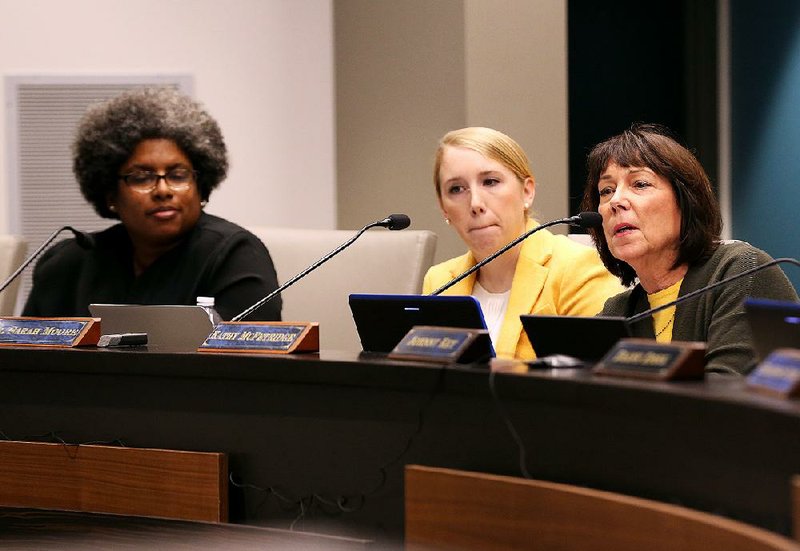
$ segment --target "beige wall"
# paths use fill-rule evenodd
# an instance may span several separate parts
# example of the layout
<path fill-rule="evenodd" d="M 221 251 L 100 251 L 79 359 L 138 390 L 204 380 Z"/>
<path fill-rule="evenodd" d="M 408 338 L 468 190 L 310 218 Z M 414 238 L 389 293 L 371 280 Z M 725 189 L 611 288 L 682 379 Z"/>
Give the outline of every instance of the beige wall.
<path fill-rule="evenodd" d="M 90 0 L 0 0 L 0 75 L 144 75 L 174 73 L 193 75 L 195 95 L 219 121 L 231 154 L 230 178 L 212 196 L 208 210 L 240 223 L 299 227 L 334 228 L 336 223 L 334 138 L 332 0 Z M 5 110 L 0 112 L 0 234 L 9 230 L 10 186 L 6 155 Z M 0 86 L 0 101 L 5 96 Z"/>
<path fill-rule="evenodd" d="M 413 218 L 413 228 L 434 230 L 440 235 L 438 260 L 463 252 L 464 246 L 443 222 L 432 190 L 431 165 L 437 139 L 450 129 L 477 124 L 497 127 L 515 137 L 530 155 L 539 185 L 534 208 L 542 220 L 563 216 L 567 209 L 566 34 L 566 0 L 232 0 L 226 3 L 215 0 L 141 0 L 135 4 L 120 0 L 0 0 L 0 74 L 145 74 L 177 72 L 195 77 L 195 94 L 220 121 L 231 151 L 232 167 L 229 180 L 215 194 L 208 210 L 244 224 L 354 228 L 392 212 L 406 212 Z M 0 231 L 8 231 L 8 185 L 4 144 L 0 143 Z M 140 33 L 138 40 L 121 39 L 119 23 Z"/>
<path fill-rule="evenodd" d="M 568 207 L 567 32 L 566 1 L 548 0 L 465 0 L 466 9 L 467 107 L 467 125 L 495 127 L 511 136 L 522 145 L 529 157 L 537 184 L 534 208 L 535 216 L 543 221 L 566 216 Z"/>
<path fill-rule="evenodd" d="M 493 126 L 516 138 L 530 155 L 538 185 L 534 208 L 542 221 L 567 215 L 567 151 L 566 0 L 411 0 L 400 2 L 365 0 L 335 0 L 334 5 L 336 78 L 338 227 L 356 228 L 391 211 L 409 213 L 416 229 L 431 229 L 439 234 L 438 261 L 462 253 L 465 246 L 443 222 L 432 188 L 431 161 L 439 137 L 449 130 L 470 125 Z"/>
<path fill-rule="evenodd" d="M 440 235 L 438 249 L 444 247 L 448 237 L 436 204 L 431 175 L 432 158 L 437 141 L 446 130 L 462 126 L 466 118 L 464 37 L 464 8 L 462 0 L 409 0 L 405 1 L 337 0 L 334 4 L 337 134 L 338 223 L 340 228 L 357 228 L 390 212 L 403 212 L 411 216 L 413 229 L 431 229 Z"/>

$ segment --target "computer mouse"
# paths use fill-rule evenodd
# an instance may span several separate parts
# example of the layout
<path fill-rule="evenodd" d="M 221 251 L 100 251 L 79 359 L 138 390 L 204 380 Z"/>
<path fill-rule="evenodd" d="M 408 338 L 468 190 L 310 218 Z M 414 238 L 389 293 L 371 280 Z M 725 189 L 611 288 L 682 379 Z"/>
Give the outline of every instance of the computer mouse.
<path fill-rule="evenodd" d="M 583 361 L 578 358 L 571 356 L 559 354 L 555 354 L 536 359 L 528 362 L 529 366 L 537 368 L 579 368 L 585 365 Z"/>

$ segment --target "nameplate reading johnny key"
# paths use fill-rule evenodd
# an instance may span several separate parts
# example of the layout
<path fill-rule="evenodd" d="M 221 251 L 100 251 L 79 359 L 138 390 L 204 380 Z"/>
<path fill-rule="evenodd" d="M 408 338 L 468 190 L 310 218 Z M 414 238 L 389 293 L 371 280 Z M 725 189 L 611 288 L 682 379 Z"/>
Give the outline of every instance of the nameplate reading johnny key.
<path fill-rule="evenodd" d="M 489 361 L 493 354 L 487 330 L 431 326 L 414 326 L 404 337 L 389 354 L 389 358 L 400 359 L 407 359 L 443 363 L 484 363 Z"/>

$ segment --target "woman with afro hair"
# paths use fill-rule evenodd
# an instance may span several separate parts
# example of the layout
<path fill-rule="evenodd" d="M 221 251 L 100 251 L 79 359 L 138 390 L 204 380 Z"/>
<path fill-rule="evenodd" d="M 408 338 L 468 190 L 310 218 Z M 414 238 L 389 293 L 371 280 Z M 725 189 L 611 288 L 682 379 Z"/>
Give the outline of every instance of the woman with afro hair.
<path fill-rule="evenodd" d="M 62 241 L 47 251 L 36 264 L 32 290 L 22 313 L 27 316 L 87 316 L 89 303 L 108 303 L 194 305 L 198 296 L 214 297 L 216 308 L 223 319 L 229 319 L 277 288 L 277 276 L 267 249 L 255 235 L 232 223 L 202 211 L 212 192 L 228 174 L 227 148 L 217 122 L 197 102 L 171 88 L 138 88 L 89 109 L 80 123 L 73 147 L 73 169 L 83 195 L 101 217 L 120 220 L 118 224 L 94 234 L 94 247 L 88 250 L 79 246 L 74 239 Z M 278 296 L 251 315 L 249 319 L 280 320 L 281 301 Z"/>

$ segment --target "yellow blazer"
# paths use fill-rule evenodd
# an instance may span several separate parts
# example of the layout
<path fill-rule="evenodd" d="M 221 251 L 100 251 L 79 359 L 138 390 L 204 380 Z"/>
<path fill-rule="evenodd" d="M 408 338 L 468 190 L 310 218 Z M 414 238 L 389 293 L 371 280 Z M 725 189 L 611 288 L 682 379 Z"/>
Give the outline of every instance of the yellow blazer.
<path fill-rule="evenodd" d="M 606 270 L 595 249 L 576 243 L 565 236 L 552 234 L 546 228 L 529 237 L 523 242 L 513 279 L 507 310 L 495 346 L 497 356 L 505 358 L 534 359 L 535 354 L 520 321 L 520 315 L 525 314 L 592 316 L 600 312 L 606 300 L 624 290 L 618 279 Z M 423 293 L 428 294 L 477 263 L 472 253 L 468 253 L 431 267 L 426 274 L 423 284 Z M 451 295 L 471 295 L 477 273 L 473 273 L 443 293 Z M 529 218 L 526 231 L 539 224 Z"/>

